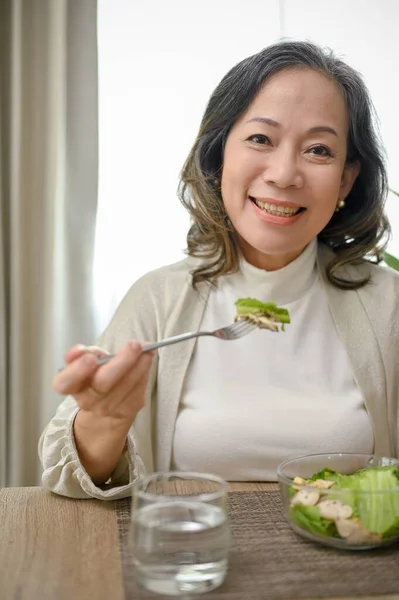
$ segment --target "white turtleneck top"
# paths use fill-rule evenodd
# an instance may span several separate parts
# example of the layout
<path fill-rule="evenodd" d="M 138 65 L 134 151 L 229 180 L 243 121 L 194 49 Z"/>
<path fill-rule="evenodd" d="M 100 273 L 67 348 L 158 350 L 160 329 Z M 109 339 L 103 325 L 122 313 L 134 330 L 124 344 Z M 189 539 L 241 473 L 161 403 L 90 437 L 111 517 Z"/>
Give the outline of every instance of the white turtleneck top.
<path fill-rule="evenodd" d="M 239 340 L 226 342 L 211 338 L 200 338 L 197 342 L 185 381 L 175 429 L 173 448 L 173 469 L 216 473 L 230 481 L 275 481 L 277 464 L 288 458 L 309 453 L 336 452 L 373 453 L 374 436 L 361 394 L 354 380 L 348 357 L 336 330 L 316 267 L 317 242 L 313 241 L 296 260 L 280 270 L 269 272 L 256 268 L 242 259 L 237 273 L 219 278 L 217 288 L 212 289 L 200 328 L 210 331 L 232 323 L 235 313 L 235 301 L 242 297 L 252 297 L 264 302 L 271 301 L 289 310 L 291 321 L 284 332 L 274 333 L 270 331 L 257 329 Z"/>

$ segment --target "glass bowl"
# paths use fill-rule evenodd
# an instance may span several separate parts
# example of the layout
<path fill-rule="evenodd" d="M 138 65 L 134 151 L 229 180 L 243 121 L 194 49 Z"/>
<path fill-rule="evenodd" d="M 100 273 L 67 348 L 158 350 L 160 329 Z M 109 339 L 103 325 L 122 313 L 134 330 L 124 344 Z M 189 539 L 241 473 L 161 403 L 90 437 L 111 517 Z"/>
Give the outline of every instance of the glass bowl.
<path fill-rule="evenodd" d="M 399 540 L 399 460 L 367 454 L 351 454 L 337 453 L 308 455 L 285 461 L 278 466 L 277 473 L 285 517 L 294 531 L 309 540 L 337 548 L 352 550 L 369 549 L 389 545 Z"/>

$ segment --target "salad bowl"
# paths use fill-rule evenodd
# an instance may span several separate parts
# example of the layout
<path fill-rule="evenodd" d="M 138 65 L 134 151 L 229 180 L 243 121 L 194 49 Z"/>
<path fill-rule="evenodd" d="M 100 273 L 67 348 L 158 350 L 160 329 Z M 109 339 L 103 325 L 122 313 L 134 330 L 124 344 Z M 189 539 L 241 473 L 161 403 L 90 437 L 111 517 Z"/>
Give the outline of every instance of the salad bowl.
<path fill-rule="evenodd" d="M 277 472 L 285 517 L 294 531 L 309 540 L 333 547 L 350 550 L 370 549 L 392 544 L 399 540 L 399 461 L 393 458 L 376 456 L 369 454 L 351 454 L 337 453 L 308 455 L 288 460 L 279 465 Z"/>

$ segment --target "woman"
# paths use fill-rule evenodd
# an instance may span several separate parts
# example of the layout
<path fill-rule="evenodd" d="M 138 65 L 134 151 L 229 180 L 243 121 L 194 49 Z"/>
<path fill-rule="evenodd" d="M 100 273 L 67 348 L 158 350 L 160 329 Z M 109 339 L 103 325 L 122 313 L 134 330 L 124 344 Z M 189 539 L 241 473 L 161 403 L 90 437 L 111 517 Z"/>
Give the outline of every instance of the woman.
<path fill-rule="evenodd" d="M 372 118 L 372 105 L 361 77 L 343 62 L 310 43 L 282 41 L 237 64 L 218 85 L 209 102 L 197 138 L 182 173 L 181 198 L 192 218 L 186 261 L 151 272 L 132 285 L 96 348 L 74 347 L 66 354 L 66 368 L 54 378 L 54 387 L 60 394 L 69 394 L 42 435 L 40 445 L 44 485 L 57 493 L 75 497 L 112 499 L 131 494 L 132 481 L 145 471 L 178 469 L 216 472 L 229 480 L 275 480 L 279 461 L 304 453 L 338 451 L 398 455 L 398 362 L 394 351 L 399 339 L 398 303 L 399 279 L 393 271 L 377 266 L 389 230 L 383 209 L 387 189 L 386 172 Z M 284 334 L 258 330 L 229 344 L 210 337 L 170 346 L 151 353 L 142 353 L 141 343 L 196 329 L 212 330 L 233 322 L 236 298 L 249 296 L 287 307 L 292 319 Z M 108 364 L 98 367 L 96 355 L 108 352 L 117 354 Z"/>

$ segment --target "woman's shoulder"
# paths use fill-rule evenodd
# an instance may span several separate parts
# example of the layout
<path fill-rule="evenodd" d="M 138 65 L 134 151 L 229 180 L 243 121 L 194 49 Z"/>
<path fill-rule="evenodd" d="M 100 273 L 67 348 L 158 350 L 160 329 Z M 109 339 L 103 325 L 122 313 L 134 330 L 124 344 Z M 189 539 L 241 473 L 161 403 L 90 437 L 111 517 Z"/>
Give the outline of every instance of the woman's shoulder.
<path fill-rule="evenodd" d="M 364 263 L 357 265 L 352 265 L 349 269 L 354 278 L 359 277 L 367 277 L 369 281 L 365 286 L 359 289 L 362 296 L 367 296 L 371 299 L 374 299 L 382 305 L 385 303 L 391 303 L 397 305 L 399 294 L 399 273 L 383 263 L 376 264 L 369 261 L 364 261 Z"/>
<path fill-rule="evenodd" d="M 377 264 L 367 260 L 360 261 L 362 262 L 345 265 L 344 269 L 346 277 L 353 281 L 366 279 L 370 282 L 365 286 L 358 289 L 367 290 L 369 294 L 381 293 L 381 286 L 387 286 L 391 289 L 399 290 L 399 273 L 393 269 L 382 263 Z M 318 259 L 323 270 L 334 257 L 334 252 L 329 248 L 323 244 L 319 244 L 318 249 Z"/>
<path fill-rule="evenodd" d="M 182 260 L 156 268 L 146 273 L 139 278 L 131 285 L 120 304 L 120 308 L 125 312 L 133 312 L 137 309 L 144 309 L 147 313 L 153 306 L 158 308 L 170 306 L 178 299 L 184 290 L 187 292 L 191 290 L 195 293 L 191 283 L 192 279 L 191 272 L 200 259 L 191 257 L 187 257 Z"/>
<path fill-rule="evenodd" d="M 188 256 L 181 260 L 170 264 L 161 266 L 150 271 L 143 275 L 131 285 L 130 292 L 135 293 L 139 290 L 164 293 L 170 291 L 176 291 L 176 286 L 181 286 L 188 282 L 191 286 L 191 272 L 201 260 Z"/>
<path fill-rule="evenodd" d="M 98 344 L 109 351 L 113 351 L 128 339 L 154 339 L 158 327 L 162 327 L 178 303 L 180 298 L 189 296 L 189 303 L 197 298 L 197 292 L 192 288 L 190 271 L 194 268 L 194 259 L 188 257 L 180 261 L 151 270 L 136 280 L 130 287 L 119 304 L 108 326 L 100 338 Z"/>
<path fill-rule="evenodd" d="M 318 254 L 319 272 L 325 283 L 325 289 L 340 318 L 345 319 L 347 314 L 355 315 L 357 311 L 364 310 L 373 324 L 376 331 L 386 332 L 395 330 L 395 335 L 399 336 L 399 273 L 384 264 L 376 264 L 365 260 L 357 264 L 345 265 L 343 272 L 344 279 L 354 282 L 367 280 L 366 284 L 351 290 L 344 290 L 332 285 L 328 280 L 326 273 L 326 267 L 334 256 L 332 250 L 319 244 Z"/>
<path fill-rule="evenodd" d="M 371 263 L 369 267 L 370 271 L 370 282 L 379 285 L 388 285 L 393 288 L 399 290 L 399 272 L 386 265 L 382 263 L 378 264 Z"/>
<path fill-rule="evenodd" d="M 393 269 L 385 265 L 369 264 L 370 280 L 367 285 L 359 290 L 359 295 L 367 311 L 372 318 L 379 322 L 386 323 L 388 330 L 396 330 L 397 335 L 399 335 L 399 318 L 399 273 Z"/>

